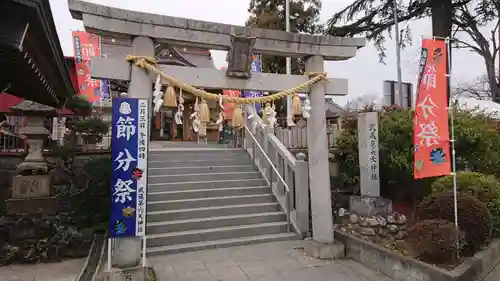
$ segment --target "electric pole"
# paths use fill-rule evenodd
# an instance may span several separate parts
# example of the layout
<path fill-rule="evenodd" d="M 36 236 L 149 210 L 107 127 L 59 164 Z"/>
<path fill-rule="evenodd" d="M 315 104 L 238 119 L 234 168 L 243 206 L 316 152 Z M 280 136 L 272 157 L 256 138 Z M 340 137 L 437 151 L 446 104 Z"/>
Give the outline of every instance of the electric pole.
<path fill-rule="evenodd" d="M 401 58 L 400 47 L 400 35 L 398 19 L 398 5 L 397 0 L 393 0 L 394 11 L 395 31 L 396 50 L 397 76 L 397 89 L 395 95 L 397 98 L 394 100 L 399 100 L 399 106 L 403 107 L 404 103 L 404 98 L 402 84 Z M 408 105 L 409 108 L 412 105 Z"/>
<path fill-rule="evenodd" d="M 294 126 L 293 118 L 292 113 L 292 96 L 287 96 L 286 102 L 287 116 L 287 126 L 290 127 Z M 285 0 L 285 18 L 286 32 L 290 32 L 290 0 Z M 286 57 L 286 73 L 287 75 L 291 75 L 291 59 L 290 57 Z"/>

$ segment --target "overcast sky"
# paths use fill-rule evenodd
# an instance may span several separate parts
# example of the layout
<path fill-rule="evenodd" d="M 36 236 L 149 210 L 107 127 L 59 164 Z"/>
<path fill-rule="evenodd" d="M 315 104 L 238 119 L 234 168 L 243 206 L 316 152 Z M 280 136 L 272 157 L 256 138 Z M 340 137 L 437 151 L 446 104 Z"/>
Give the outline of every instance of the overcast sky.
<path fill-rule="evenodd" d="M 250 0 L 185 0 L 181 1 L 151 0 L 86 0 L 94 3 L 145 12 L 237 25 L 243 25 L 248 16 L 247 8 Z M 345 97 L 334 98 L 336 102 L 343 104 L 348 100 L 364 94 L 382 94 L 383 80 L 396 80 L 396 65 L 394 41 L 388 41 L 386 46 L 388 50 L 387 65 L 379 63 L 377 52 L 370 42 L 366 47 L 359 50 L 356 57 L 346 61 L 338 62 L 326 62 L 325 69 L 331 77 L 345 78 L 349 79 L 349 95 Z M 403 81 L 414 83 L 416 79 L 422 36 L 430 36 L 432 32 L 429 19 L 411 22 L 413 38 L 413 45 L 402 51 L 402 69 Z M 52 10 L 63 51 L 66 56 L 73 56 L 73 51 L 71 31 L 76 30 L 83 30 L 82 22 L 72 19 L 68 9 L 67 0 L 50 0 Z M 452 83 L 455 84 L 470 81 L 484 72 L 484 64 L 480 57 L 468 51 L 459 50 L 453 53 L 453 64 Z M 349 4 L 353 0 L 323 0 L 323 7 L 321 13 L 321 21 L 325 22 L 332 14 Z M 212 51 L 216 66 L 225 65 L 225 52 Z"/>

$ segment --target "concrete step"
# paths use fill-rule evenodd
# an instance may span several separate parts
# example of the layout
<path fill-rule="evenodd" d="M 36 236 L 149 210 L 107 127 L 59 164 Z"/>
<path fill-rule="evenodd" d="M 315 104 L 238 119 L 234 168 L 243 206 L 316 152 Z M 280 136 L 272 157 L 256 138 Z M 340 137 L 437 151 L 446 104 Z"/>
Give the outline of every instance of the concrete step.
<path fill-rule="evenodd" d="M 194 251 L 206 249 L 221 248 L 243 245 L 255 244 L 278 241 L 293 240 L 298 239 L 298 235 L 292 232 L 288 233 L 284 233 L 261 235 L 247 237 L 243 237 L 228 239 L 224 239 L 191 243 L 185 243 L 176 245 L 155 247 L 147 247 L 147 254 L 152 256 L 153 255 L 169 254 L 185 252 L 190 251 Z"/>
<path fill-rule="evenodd" d="M 191 230 L 224 227 L 241 225 L 245 225 L 267 223 L 273 222 L 286 221 L 286 214 L 281 211 L 274 211 L 276 212 L 253 213 L 248 214 L 234 215 L 211 217 L 191 219 L 156 222 L 148 222 L 147 227 L 147 234 L 153 234 L 172 232 L 187 231 Z"/>
<path fill-rule="evenodd" d="M 147 247 L 154 247 L 180 244 L 225 239 L 238 238 L 251 236 L 282 233 L 287 231 L 287 222 L 272 222 L 270 223 L 266 223 L 247 225 L 234 226 L 184 231 L 147 235 Z"/>
<path fill-rule="evenodd" d="M 243 172 L 221 173 L 198 173 L 177 175 L 173 174 L 167 175 L 148 175 L 148 182 L 153 184 L 160 183 L 172 183 L 174 182 L 179 183 L 183 183 L 197 181 L 205 181 L 228 180 L 233 180 L 256 179 L 261 179 L 263 175 L 256 171 L 250 172 Z"/>
<path fill-rule="evenodd" d="M 259 213 L 281 211 L 280 203 L 274 202 L 267 202 L 263 203 L 247 204 L 219 206 L 198 208 L 186 209 L 170 210 L 152 211 L 147 208 L 147 222 L 153 222 L 168 221 L 188 219 L 214 217 L 221 216 L 236 215 L 254 213 Z"/>
<path fill-rule="evenodd" d="M 260 186 L 267 186 L 267 182 L 261 178 L 253 178 L 251 179 L 230 179 L 208 180 L 201 180 L 197 181 L 191 180 L 187 182 L 166 182 L 152 183 L 149 180 L 148 187 L 148 194 L 155 192 L 168 191 L 177 191 L 192 190 L 209 189 L 216 188 L 214 189 L 229 188 L 241 187 Z"/>
<path fill-rule="evenodd" d="M 179 158 L 167 160 L 148 160 L 148 167 L 153 168 L 173 167 L 177 168 L 179 167 L 202 166 L 210 166 L 233 165 L 251 165 L 252 161 L 247 157 L 218 157 L 214 159 L 210 158 L 211 159 L 185 159 Z"/>
<path fill-rule="evenodd" d="M 232 205 L 260 203 L 273 202 L 274 197 L 270 194 L 252 194 L 250 195 L 227 196 L 219 197 L 198 198 L 175 200 L 155 201 L 148 197 L 147 210 L 153 211 L 170 210 L 187 209 L 207 207 Z"/>
<path fill-rule="evenodd" d="M 253 194 L 270 194 L 270 188 L 266 186 L 255 186 L 253 187 L 240 187 L 222 188 L 200 189 L 190 190 L 170 191 L 166 191 L 148 192 L 148 200 L 152 201 L 171 200 L 177 200 L 197 198 L 217 197 L 226 196 L 250 195 Z"/>
<path fill-rule="evenodd" d="M 211 159 L 215 160 L 221 158 L 238 158 L 249 159 L 249 156 L 242 150 L 214 150 L 210 151 L 171 151 L 160 153 L 157 152 L 148 154 L 148 161 L 161 161 L 180 160 L 178 159 L 187 160 L 202 160 Z"/>
<path fill-rule="evenodd" d="M 253 165 L 249 164 L 242 165 L 223 165 L 201 166 L 179 167 L 151 167 L 148 169 L 148 173 L 150 176 L 163 175 L 172 175 L 191 174 L 214 173 L 223 173 L 246 172 L 252 172 L 256 171 Z"/>

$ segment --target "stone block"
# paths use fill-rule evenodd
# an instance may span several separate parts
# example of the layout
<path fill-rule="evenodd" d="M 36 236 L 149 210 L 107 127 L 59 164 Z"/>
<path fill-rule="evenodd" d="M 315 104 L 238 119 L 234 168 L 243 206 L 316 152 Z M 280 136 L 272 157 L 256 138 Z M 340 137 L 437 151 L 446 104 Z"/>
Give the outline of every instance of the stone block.
<path fill-rule="evenodd" d="M 359 215 L 364 216 L 376 216 L 380 215 L 382 216 L 386 216 L 392 212 L 392 204 L 391 200 L 379 197 L 361 196 L 350 196 L 350 211 Z"/>
<path fill-rule="evenodd" d="M 51 175 L 32 175 L 26 176 L 18 175 L 13 178 L 12 199 L 34 198 L 38 198 L 49 197 L 51 194 Z"/>
<path fill-rule="evenodd" d="M 37 198 L 15 199 L 10 199 L 6 200 L 6 210 L 7 214 L 11 215 L 18 214 L 39 214 L 54 215 L 58 213 L 58 203 L 56 197 L 47 197 L 43 198 Z"/>
<path fill-rule="evenodd" d="M 325 244 L 314 241 L 309 241 L 304 247 L 304 253 L 309 256 L 318 259 L 325 259 L 329 260 L 343 258 L 345 255 L 345 245 L 342 243 L 337 241 L 333 244 Z"/>
<path fill-rule="evenodd" d="M 109 272 L 105 272 L 96 279 L 99 281 L 156 281 L 157 279 L 153 268 L 136 267 L 138 268 L 134 268 L 123 270 L 116 270 Z"/>

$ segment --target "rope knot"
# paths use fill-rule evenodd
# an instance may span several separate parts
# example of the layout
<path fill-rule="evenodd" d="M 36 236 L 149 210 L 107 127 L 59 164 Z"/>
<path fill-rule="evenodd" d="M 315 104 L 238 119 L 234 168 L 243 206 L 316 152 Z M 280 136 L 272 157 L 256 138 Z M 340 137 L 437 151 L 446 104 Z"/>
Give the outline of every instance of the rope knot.
<path fill-rule="evenodd" d="M 313 77 L 313 78 L 317 77 L 321 79 L 327 79 L 328 73 L 326 72 L 305 72 L 304 75 L 306 75 L 310 77 L 310 78 Z"/>
<path fill-rule="evenodd" d="M 146 68 L 147 65 L 153 65 L 153 67 L 157 63 L 155 58 L 146 56 L 138 56 L 128 55 L 126 58 L 127 61 L 132 62 L 138 67 L 141 68 Z"/>

